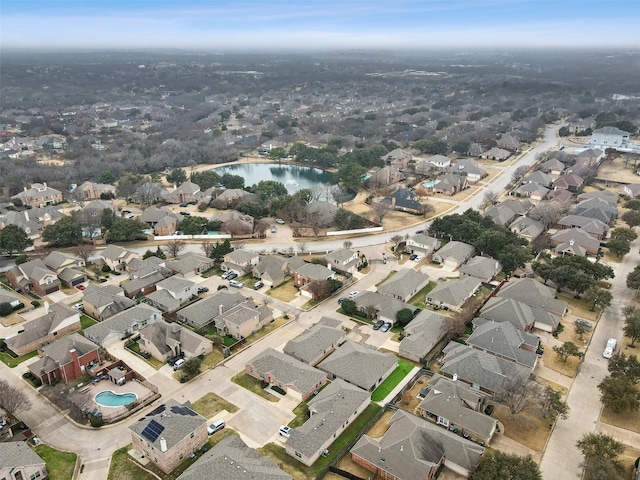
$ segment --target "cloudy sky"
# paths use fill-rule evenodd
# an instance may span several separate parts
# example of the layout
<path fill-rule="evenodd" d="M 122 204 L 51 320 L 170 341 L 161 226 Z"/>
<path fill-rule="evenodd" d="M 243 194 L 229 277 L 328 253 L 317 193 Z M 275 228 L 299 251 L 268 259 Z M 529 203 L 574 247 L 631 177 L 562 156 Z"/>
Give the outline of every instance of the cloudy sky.
<path fill-rule="evenodd" d="M 640 47 L 640 0 L 300 0 L 0 0 L 0 43 L 3 48 L 127 48 L 168 47 L 206 50 L 325 49 L 345 48 L 398 49 L 438 49 L 450 47 Z"/>

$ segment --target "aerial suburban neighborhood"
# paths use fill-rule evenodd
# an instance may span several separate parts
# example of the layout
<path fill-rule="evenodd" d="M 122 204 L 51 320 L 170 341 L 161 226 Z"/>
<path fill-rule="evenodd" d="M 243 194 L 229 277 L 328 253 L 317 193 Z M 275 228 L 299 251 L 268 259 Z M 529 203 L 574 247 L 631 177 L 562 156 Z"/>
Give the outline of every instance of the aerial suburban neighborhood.
<path fill-rule="evenodd" d="M 73 59 L 61 53 L 49 58 L 3 58 L 0 122 L 0 480 L 54 480 L 343 479 L 640 479 L 640 366 L 635 348 L 640 341 L 640 154 L 638 89 L 625 75 L 628 62 L 605 57 L 621 67 L 612 87 L 588 57 L 579 57 L 574 68 L 587 71 L 570 86 L 552 62 L 528 54 L 449 60 L 433 57 L 380 60 L 360 53 L 302 58 L 284 56 L 180 55 L 157 53 L 83 54 Z"/>

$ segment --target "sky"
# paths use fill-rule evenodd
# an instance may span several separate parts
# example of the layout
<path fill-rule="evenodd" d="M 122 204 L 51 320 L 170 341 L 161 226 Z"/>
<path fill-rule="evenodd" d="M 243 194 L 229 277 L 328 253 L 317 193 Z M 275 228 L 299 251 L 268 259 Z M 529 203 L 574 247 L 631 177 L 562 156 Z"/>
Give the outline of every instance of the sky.
<path fill-rule="evenodd" d="M 466 48 L 488 47 L 492 48 L 601 47 L 640 47 L 640 0 L 291 0 L 0 0 L 0 48 L 106 49 L 173 48 L 210 51 L 376 49 L 388 50 Z"/>

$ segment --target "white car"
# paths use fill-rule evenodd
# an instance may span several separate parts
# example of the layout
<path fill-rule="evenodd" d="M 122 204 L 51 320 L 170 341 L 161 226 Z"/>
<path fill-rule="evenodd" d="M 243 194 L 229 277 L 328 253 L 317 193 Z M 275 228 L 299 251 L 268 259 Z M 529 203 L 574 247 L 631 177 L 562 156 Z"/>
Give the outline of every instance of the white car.
<path fill-rule="evenodd" d="M 614 354 L 617 343 L 617 340 L 613 338 L 609 338 L 607 342 L 606 347 L 603 353 L 603 357 L 608 359 L 612 358 L 613 354 Z"/>
<path fill-rule="evenodd" d="M 284 437 L 289 438 L 293 432 L 293 430 L 291 427 L 283 425 L 284 426 L 280 426 L 279 430 L 279 434 Z"/>
<path fill-rule="evenodd" d="M 424 257 L 420 255 L 418 255 L 415 259 L 416 262 L 418 262 L 422 260 L 423 260 Z"/>
<path fill-rule="evenodd" d="M 279 218 L 275 220 L 276 223 L 282 225 L 286 224 L 285 223 L 285 221 L 283 219 Z"/>
<path fill-rule="evenodd" d="M 241 288 L 245 285 L 243 283 L 233 279 L 229 281 L 229 285 L 237 288 Z"/>
<path fill-rule="evenodd" d="M 356 290 L 349 293 L 348 297 L 351 299 L 352 299 L 358 296 L 359 295 L 359 291 Z"/>

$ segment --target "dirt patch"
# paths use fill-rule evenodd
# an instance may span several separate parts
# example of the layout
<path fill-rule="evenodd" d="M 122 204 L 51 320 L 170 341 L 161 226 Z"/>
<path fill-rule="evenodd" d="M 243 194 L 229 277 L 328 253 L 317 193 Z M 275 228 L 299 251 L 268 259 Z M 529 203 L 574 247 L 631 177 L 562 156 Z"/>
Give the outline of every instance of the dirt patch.
<path fill-rule="evenodd" d="M 375 438 L 379 438 L 383 436 L 389 428 L 389 423 L 390 418 L 394 415 L 395 411 L 385 411 L 375 424 L 371 427 L 367 433 L 370 437 Z"/>
<path fill-rule="evenodd" d="M 605 159 L 598 168 L 597 177 L 599 179 L 625 183 L 636 183 L 640 183 L 640 177 L 634 175 L 635 165 L 639 157 L 635 155 L 620 154 L 611 160 L 609 159 Z M 635 181 L 631 179 L 638 179 Z"/>
<path fill-rule="evenodd" d="M 406 395 L 404 395 L 405 400 L 410 400 L 406 404 L 402 399 L 398 402 L 397 406 L 402 409 L 413 413 L 422 400 L 417 398 L 417 396 L 421 390 L 425 388 L 428 384 L 429 377 L 425 376 L 421 376 L 412 386 L 411 389 L 408 390 Z"/>
<path fill-rule="evenodd" d="M 492 416 L 500 421 L 504 426 L 504 435 L 509 438 L 529 448 L 538 452 L 542 452 L 545 446 L 547 440 L 551 432 L 552 420 L 543 418 L 537 411 L 528 410 L 518 415 L 512 416 L 507 407 L 497 404 Z"/>
<path fill-rule="evenodd" d="M 563 331 L 557 337 L 559 341 L 563 342 L 572 342 L 581 348 L 585 348 L 593 332 L 593 327 L 584 334 L 581 341 L 575 330 L 575 322 L 576 318 L 572 316 L 568 315 L 564 318 L 562 323 L 564 327 Z M 566 318 L 571 317 L 573 318 Z"/>
<path fill-rule="evenodd" d="M 550 369 L 574 379 L 580 364 L 580 359 L 574 357 L 570 357 L 563 363 L 551 347 L 547 347 L 544 351 L 542 359 L 544 366 Z"/>
<path fill-rule="evenodd" d="M 371 472 L 363 467 L 353 462 L 350 454 L 346 454 L 336 465 L 337 468 L 347 471 L 362 478 L 368 478 L 371 476 Z M 337 477 L 341 480 L 344 480 L 344 477 Z M 327 475 L 323 478 L 329 478 Z"/>

